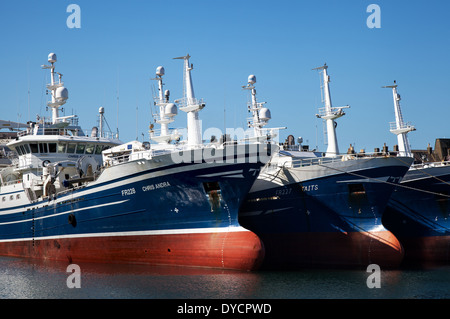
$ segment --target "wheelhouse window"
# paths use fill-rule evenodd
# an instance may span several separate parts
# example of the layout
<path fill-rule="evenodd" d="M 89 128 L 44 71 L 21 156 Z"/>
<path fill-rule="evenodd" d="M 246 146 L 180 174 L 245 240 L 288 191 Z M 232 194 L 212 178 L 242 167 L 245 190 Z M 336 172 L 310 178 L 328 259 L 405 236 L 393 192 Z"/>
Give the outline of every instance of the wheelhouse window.
<path fill-rule="evenodd" d="M 39 143 L 39 153 L 48 153 L 48 150 L 47 143 Z"/>
<path fill-rule="evenodd" d="M 24 146 L 25 151 L 27 154 L 31 153 L 31 152 L 30 148 L 28 144 L 24 144 L 23 146 Z"/>
<path fill-rule="evenodd" d="M 25 155 L 26 154 L 25 147 L 22 145 L 18 146 L 20 147 L 20 150 L 22 154 L 20 155 Z"/>
<path fill-rule="evenodd" d="M 56 153 L 57 148 L 57 144 L 55 143 L 48 143 L 48 149 L 49 153 Z"/>
<path fill-rule="evenodd" d="M 72 154 L 74 153 L 76 148 L 76 144 L 72 143 L 69 143 L 67 146 L 67 153 Z"/>
<path fill-rule="evenodd" d="M 25 145 L 19 145 L 15 147 L 15 149 L 19 155 L 23 155 L 27 154 L 31 152 L 28 144 L 23 144 Z"/>
<path fill-rule="evenodd" d="M 36 143 L 30 143 L 30 148 L 32 153 L 39 153 L 38 146 L 38 144 Z"/>
<path fill-rule="evenodd" d="M 95 154 L 101 154 L 103 149 L 103 146 L 101 145 L 96 145 L 95 152 Z"/>
<path fill-rule="evenodd" d="M 57 153 L 65 153 L 67 144 L 65 143 L 58 143 L 57 148 Z"/>
<path fill-rule="evenodd" d="M 95 145 L 93 144 L 87 144 L 85 152 L 87 154 L 93 154 L 95 149 Z"/>
<path fill-rule="evenodd" d="M 76 154 L 84 154 L 84 153 L 86 146 L 85 144 L 78 144 L 76 148 Z"/>

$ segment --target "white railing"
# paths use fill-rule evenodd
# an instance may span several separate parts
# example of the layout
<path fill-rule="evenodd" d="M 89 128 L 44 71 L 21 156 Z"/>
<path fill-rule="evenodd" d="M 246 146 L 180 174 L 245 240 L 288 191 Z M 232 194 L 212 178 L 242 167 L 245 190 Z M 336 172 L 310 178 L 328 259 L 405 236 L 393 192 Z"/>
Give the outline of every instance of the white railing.
<path fill-rule="evenodd" d="M 189 106 L 195 106 L 193 105 L 200 106 L 201 106 L 205 104 L 204 100 L 202 99 L 190 98 L 184 97 L 173 101 L 180 106 L 178 107 L 181 108 L 185 108 Z"/>
<path fill-rule="evenodd" d="M 294 168 L 299 167 L 303 167 L 315 165 L 321 165 L 333 163 L 338 162 L 370 158 L 380 157 L 384 157 L 392 155 L 394 157 L 396 156 L 396 152 L 389 152 L 389 154 L 385 154 L 380 152 L 381 153 L 371 153 L 349 154 L 341 154 L 334 157 L 323 157 L 301 158 L 295 158 L 290 162 L 286 162 L 280 165 L 286 167 L 290 167 Z"/>
<path fill-rule="evenodd" d="M 319 113 L 316 115 L 319 117 L 321 117 L 329 115 L 343 115 L 346 113 L 342 110 L 350 107 L 348 106 L 345 106 L 341 107 L 331 107 L 330 112 L 327 111 L 327 107 L 322 107 L 318 109 Z"/>
<path fill-rule="evenodd" d="M 433 167 L 438 167 L 450 165 L 450 161 L 443 161 L 441 162 L 432 162 L 424 163 L 414 164 L 410 167 L 416 169 L 417 169 Z"/>
<path fill-rule="evenodd" d="M 187 129 L 185 128 L 170 128 L 167 131 L 169 136 L 170 135 L 180 135 L 180 136 L 184 134 L 187 135 Z M 150 138 L 161 136 L 161 130 L 160 128 L 158 129 L 153 129 L 149 130 Z"/>
<path fill-rule="evenodd" d="M 411 122 L 403 123 L 399 126 L 401 127 L 397 127 L 397 123 L 395 122 L 389 122 L 390 130 L 390 131 L 401 130 L 409 130 L 415 127 L 411 124 Z"/>
<path fill-rule="evenodd" d="M 36 130 L 32 129 L 28 129 L 23 131 L 18 132 L 18 137 L 21 137 L 29 135 L 38 135 L 36 136 L 45 135 L 51 135 L 68 136 L 87 137 L 91 137 L 92 130 L 80 129 L 56 128 L 46 128 L 44 125 Z M 116 139 L 115 133 L 111 132 L 101 132 L 102 138 L 112 139 Z M 96 137 L 100 137 L 100 132 L 98 132 Z"/>

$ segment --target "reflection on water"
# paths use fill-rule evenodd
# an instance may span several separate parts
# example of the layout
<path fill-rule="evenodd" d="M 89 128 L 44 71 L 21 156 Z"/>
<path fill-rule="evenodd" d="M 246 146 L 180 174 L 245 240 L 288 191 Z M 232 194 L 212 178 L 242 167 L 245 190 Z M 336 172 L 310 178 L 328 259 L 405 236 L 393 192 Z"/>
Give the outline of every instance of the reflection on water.
<path fill-rule="evenodd" d="M 386 270 L 381 272 L 381 288 L 369 289 L 365 283 L 370 274 L 363 270 L 316 270 L 247 272 L 180 267 L 83 263 L 79 264 L 81 271 L 81 288 L 68 288 L 66 282 L 70 273 L 66 271 L 68 264 L 54 261 L 41 261 L 4 257 L 0 257 L 0 298 L 37 298 L 41 299 L 52 298 L 78 298 L 82 299 L 111 298 L 131 299 L 161 298 L 168 299 L 177 298 L 181 299 L 198 298 L 219 299 L 242 298 L 289 299 L 315 299 L 332 298 L 336 299 L 371 298 L 396 299 L 401 298 L 421 298 L 430 299 L 450 298 L 450 266 L 444 266 L 426 269 Z"/>

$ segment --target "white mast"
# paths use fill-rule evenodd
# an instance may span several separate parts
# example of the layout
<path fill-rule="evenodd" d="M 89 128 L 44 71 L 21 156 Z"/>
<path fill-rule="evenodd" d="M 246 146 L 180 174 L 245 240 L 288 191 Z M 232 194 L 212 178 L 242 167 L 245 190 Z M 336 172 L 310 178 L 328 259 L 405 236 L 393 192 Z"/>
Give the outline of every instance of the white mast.
<path fill-rule="evenodd" d="M 175 59 L 184 59 L 184 93 L 185 95 L 182 100 L 182 107 L 179 109 L 187 113 L 188 145 L 192 146 L 202 144 L 201 125 L 199 119 L 198 112 L 205 107 L 205 103 L 201 100 L 197 100 L 195 97 L 193 87 L 191 73 L 192 68 L 193 70 L 193 64 L 189 65 L 189 59 L 190 57 L 188 53 L 186 56 L 174 58 Z"/>
<path fill-rule="evenodd" d="M 397 88 L 396 81 L 394 81 L 394 85 L 388 86 L 383 86 L 383 88 L 392 88 L 394 104 L 395 116 L 396 121 L 390 123 L 390 132 L 397 135 L 398 144 L 399 150 L 399 156 L 405 156 L 412 157 L 412 153 L 410 147 L 407 135 L 408 132 L 416 130 L 414 126 L 413 126 L 408 123 L 404 123 L 400 105 L 400 100 L 401 100 L 400 96 L 397 92 Z"/>
<path fill-rule="evenodd" d="M 266 125 L 271 118 L 270 110 L 262 106 L 267 102 L 262 102 L 258 103 L 256 97 L 256 90 L 254 85 L 256 82 L 256 75 L 249 75 L 248 80 L 248 84 L 242 88 L 246 90 L 251 90 L 251 102 L 248 106 L 248 110 L 252 113 L 252 121 L 248 123 L 248 126 L 254 128 L 254 137 L 258 138 L 263 136 L 262 128 Z"/>
<path fill-rule="evenodd" d="M 104 107 L 100 107 L 99 110 L 99 137 L 103 137 L 103 127 L 104 111 Z"/>
<path fill-rule="evenodd" d="M 47 105 L 52 108 L 52 124 L 57 124 L 59 117 L 59 107 L 66 103 L 66 101 L 68 98 L 68 91 L 63 85 L 61 81 L 62 73 L 55 72 L 55 68 L 54 64 L 57 60 L 56 54 L 51 52 L 48 56 L 48 60 L 51 64 L 50 66 L 46 65 L 42 65 L 42 69 L 50 69 L 51 73 L 51 83 L 46 86 L 51 92 L 51 102 L 48 102 Z M 55 82 L 55 73 L 59 75 L 59 79 L 58 83 Z"/>
<path fill-rule="evenodd" d="M 173 122 L 174 118 L 177 113 L 177 109 L 175 103 L 169 103 L 170 90 L 163 91 L 163 86 L 162 77 L 165 73 L 165 68 L 159 65 L 156 70 L 156 77 L 151 80 L 158 80 L 158 96 L 155 100 L 155 104 L 159 106 L 159 112 L 160 110 L 159 119 L 155 121 L 160 124 L 161 128 L 160 135 L 152 135 L 151 138 L 161 144 L 166 144 L 171 142 L 171 140 L 179 138 L 179 134 L 175 131 L 172 135 L 170 131 L 169 132 L 168 124 Z"/>
<path fill-rule="evenodd" d="M 312 70 L 322 70 L 323 76 L 321 87 L 323 90 L 323 100 L 325 107 L 319 109 L 319 114 L 316 114 L 317 117 L 321 118 L 326 121 L 326 129 L 328 145 L 326 153 L 326 156 L 331 157 L 335 157 L 339 154 L 339 150 L 338 145 L 336 134 L 336 125 L 334 120 L 344 115 L 345 115 L 344 108 L 349 108 L 349 106 L 337 107 L 332 107 L 329 84 L 330 78 L 327 74 L 327 69 L 328 67 L 325 63 L 324 66 L 319 67 Z"/>
<path fill-rule="evenodd" d="M 162 77 L 165 73 L 164 67 L 160 66 L 156 69 L 156 79 L 158 82 L 159 99 L 159 103 L 156 104 L 159 105 L 160 111 L 160 118 L 156 122 L 160 124 L 161 126 L 161 136 L 165 136 L 168 135 L 168 123 L 173 121 L 168 121 L 168 120 L 165 115 L 165 107 L 167 103 L 164 99 L 164 97 Z M 169 93 L 168 89 L 167 92 Z"/>

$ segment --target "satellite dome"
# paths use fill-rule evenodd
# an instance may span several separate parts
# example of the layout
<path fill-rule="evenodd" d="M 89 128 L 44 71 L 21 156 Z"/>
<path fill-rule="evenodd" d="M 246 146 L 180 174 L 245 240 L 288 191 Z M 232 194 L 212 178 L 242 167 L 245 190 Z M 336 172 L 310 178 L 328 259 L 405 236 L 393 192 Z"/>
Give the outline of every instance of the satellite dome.
<path fill-rule="evenodd" d="M 178 114 L 178 111 L 176 105 L 174 103 L 170 103 L 165 106 L 165 115 L 172 117 Z"/>
<path fill-rule="evenodd" d="M 104 111 L 104 107 L 100 107 L 99 109 L 99 113 L 102 114 L 104 114 L 105 110 Z"/>
<path fill-rule="evenodd" d="M 67 88 L 63 87 L 59 87 L 56 89 L 55 98 L 59 101 L 64 101 L 68 99 L 68 92 Z"/>
<path fill-rule="evenodd" d="M 248 83 L 252 84 L 256 83 L 256 76 L 254 75 L 249 75 L 248 78 Z"/>
<path fill-rule="evenodd" d="M 156 75 L 159 76 L 163 76 L 165 73 L 164 67 L 162 66 L 158 66 L 156 70 Z"/>
<path fill-rule="evenodd" d="M 259 112 L 259 116 L 261 120 L 266 121 L 270 120 L 271 118 L 271 114 L 269 109 L 267 108 L 261 108 Z"/>
<path fill-rule="evenodd" d="M 57 61 L 57 58 L 55 53 L 50 53 L 48 56 L 48 62 L 53 63 Z"/>

